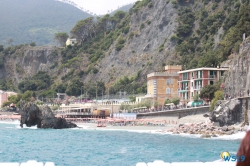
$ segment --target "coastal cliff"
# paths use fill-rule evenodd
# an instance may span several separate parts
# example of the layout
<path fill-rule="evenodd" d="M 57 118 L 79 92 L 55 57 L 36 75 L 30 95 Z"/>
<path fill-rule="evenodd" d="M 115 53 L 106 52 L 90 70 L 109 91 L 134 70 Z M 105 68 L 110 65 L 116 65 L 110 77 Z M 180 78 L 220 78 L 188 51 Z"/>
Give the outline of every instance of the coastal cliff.
<path fill-rule="evenodd" d="M 83 83 L 84 85 L 99 81 L 104 84 L 101 89 L 97 90 L 98 95 L 110 88 L 110 92 L 116 94 L 121 90 L 131 93 L 145 93 L 146 81 L 147 74 L 158 71 L 162 71 L 164 66 L 173 64 L 182 65 L 184 69 L 209 66 L 217 66 L 227 58 L 229 52 L 236 52 L 241 39 L 233 40 L 232 34 L 238 36 L 237 32 L 245 31 L 244 27 L 240 23 L 249 18 L 244 16 L 250 6 L 247 2 L 238 2 L 232 3 L 228 1 L 205 2 L 200 0 L 196 1 L 168 1 L 164 0 L 152 1 L 143 0 L 135 3 L 128 13 L 122 12 L 118 13 L 115 17 L 107 15 L 100 19 L 92 18 L 93 23 L 97 28 L 93 30 L 88 34 L 88 38 L 74 46 L 65 48 L 51 47 L 33 47 L 26 45 L 16 49 L 9 47 L 0 52 L 0 87 L 2 87 L 2 80 L 6 80 L 6 87 L 2 90 L 21 90 L 17 85 L 24 80 L 28 80 L 40 71 L 46 71 L 51 78 L 52 82 L 45 88 L 35 88 L 27 89 L 34 91 L 47 89 L 54 90 L 53 94 L 59 90 L 65 92 L 68 87 L 68 92 L 72 91 L 72 87 L 79 87 L 73 95 L 80 95 L 82 86 L 79 82 Z M 233 96 L 237 93 L 245 93 L 246 89 L 250 82 L 241 81 L 241 78 L 235 79 L 236 75 L 246 76 L 249 70 L 247 68 L 248 62 L 243 59 L 236 60 L 237 54 L 229 56 L 232 62 L 232 72 L 229 72 L 226 85 L 229 94 Z M 127 88 L 122 85 L 112 89 L 111 87 L 124 78 L 126 85 L 133 88 Z M 3 57 L 4 65 L 1 66 L 1 58 Z M 243 48 L 242 53 L 242 58 L 245 57 Z M 235 81 L 228 84 L 229 79 Z M 77 77 L 77 81 L 73 82 L 74 77 Z M 112 25 L 108 28 L 103 25 Z M 86 86 L 87 89 L 95 89 Z M 143 84 L 144 90 L 140 89 Z M 249 49 L 246 43 L 246 49 Z M 59 86 L 64 88 L 55 88 Z M 68 84 L 72 84 L 71 88 Z M 237 85 L 237 88 L 232 86 Z M 242 66 L 242 68 L 236 66 Z"/>
<path fill-rule="evenodd" d="M 247 93 L 250 88 L 250 37 L 246 38 L 243 38 L 243 41 L 240 47 L 239 53 L 231 54 L 228 61 L 225 62 L 221 65 L 224 67 L 228 67 L 229 69 L 226 76 L 224 85 L 223 85 L 225 96 L 231 96 L 231 98 L 236 98 L 240 97 L 241 98 L 247 97 L 250 95 Z M 248 109 L 249 107 L 249 102 L 246 102 L 247 98 L 246 99 L 238 100 L 222 101 L 224 102 L 218 101 L 217 105 L 211 113 L 210 119 L 216 122 L 219 122 L 221 126 L 226 125 L 230 125 L 236 123 L 242 123 L 243 126 L 249 124 L 249 116 L 250 114 Z"/>
<path fill-rule="evenodd" d="M 250 90 L 250 38 L 247 38 L 242 42 L 239 53 L 234 54 L 230 55 L 230 59 L 223 64 L 223 66 L 228 67 L 229 67 L 229 70 L 225 80 L 225 93 L 233 97 L 246 96 L 248 95 L 246 90 Z"/>

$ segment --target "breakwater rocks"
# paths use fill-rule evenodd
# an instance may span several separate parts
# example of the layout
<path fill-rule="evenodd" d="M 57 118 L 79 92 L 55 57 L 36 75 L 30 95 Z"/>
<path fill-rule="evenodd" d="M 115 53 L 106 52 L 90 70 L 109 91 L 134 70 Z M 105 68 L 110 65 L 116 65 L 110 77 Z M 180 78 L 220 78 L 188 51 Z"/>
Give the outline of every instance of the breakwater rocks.
<path fill-rule="evenodd" d="M 217 102 L 215 107 L 213 111 L 210 112 L 210 120 L 214 122 L 218 122 L 220 126 L 227 126 L 232 125 L 238 123 L 242 123 L 244 120 L 244 112 L 242 108 L 241 103 L 239 100 L 223 100 Z"/>
<path fill-rule="evenodd" d="M 74 128 L 78 126 L 74 123 L 68 122 L 63 118 L 56 118 L 55 116 L 49 107 L 47 106 L 38 107 L 37 105 L 31 102 L 21 102 L 20 105 L 20 112 L 21 116 L 20 125 L 22 128 L 24 123 L 27 127 L 29 127 L 37 125 L 37 128 L 48 128 L 57 129 L 70 128 Z"/>
<path fill-rule="evenodd" d="M 201 135 L 202 138 L 206 138 L 215 137 L 223 135 L 229 135 L 234 134 L 240 131 L 246 131 L 246 128 L 242 127 L 234 126 L 226 126 L 220 127 L 214 126 L 214 123 L 212 122 L 203 122 L 199 123 L 195 123 L 197 124 L 191 123 L 181 124 L 177 127 L 169 130 L 167 130 L 167 132 L 171 132 L 174 134 L 179 134 L 183 133 L 190 134 L 197 134 Z"/>

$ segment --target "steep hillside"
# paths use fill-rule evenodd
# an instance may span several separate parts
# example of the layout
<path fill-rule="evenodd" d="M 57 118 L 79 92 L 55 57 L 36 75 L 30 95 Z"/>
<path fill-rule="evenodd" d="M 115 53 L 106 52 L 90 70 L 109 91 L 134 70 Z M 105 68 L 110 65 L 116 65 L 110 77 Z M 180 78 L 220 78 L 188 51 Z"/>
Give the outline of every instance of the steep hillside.
<path fill-rule="evenodd" d="M 128 13 L 120 11 L 111 16 L 107 15 L 95 18 L 91 17 L 87 19 L 78 21 L 76 25 L 70 31 L 72 36 L 76 37 L 79 44 L 72 47 L 62 48 L 56 48 L 57 59 L 45 60 L 34 58 L 41 55 L 42 50 L 54 53 L 47 48 L 31 48 L 25 45 L 22 49 L 6 48 L 0 54 L 0 67 L 2 62 L 9 62 L 2 65 L 2 78 L 9 77 L 0 83 L 0 87 L 13 87 L 22 91 L 29 90 L 33 90 L 41 92 L 45 95 L 49 95 L 58 91 L 65 91 L 71 95 L 80 95 L 82 90 L 95 97 L 96 90 L 101 95 L 107 93 L 109 88 L 110 94 L 116 94 L 120 91 L 125 91 L 130 94 L 135 93 L 146 93 L 146 75 L 151 72 L 162 70 L 166 64 L 176 64 L 183 65 L 184 69 L 206 66 L 217 66 L 239 51 L 243 33 L 250 34 L 250 16 L 249 18 L 250 5 L 248 0 L 241 1 L 239 0 L 230 1 L 220 0 L 211 1 L 207 0 L 153 0 L 143 0 L 135 3 Z M 37 72 L 44 69 L 50 76 L 52 81 L 50 85 L 41 80 L 47 75 Z M 21 64 L 32 67 L 23 67 L 22 73 L 18 68 L 14 69 L 20 72 L 9 71 L 8 68 L 15 65 L 16 64 Z M 29 65 L 25 63 L 22 61 L 29 61 Z M 15 64 L 7 66 L 14 61 Z M 30 60 L 24 60 L 26 56 Z M 39 65 L 43 63 L 46 67 Z M 28 75 L 28 71 L 33 71 Z M 37 65 L 30 65 L 33 63 Z"/>
<path fill-rule="evenodd" d="M 229 97 L 229 95 L 233 97 L 244 96 L 248 96 L 247 91 L 249 90 L 250 91 L 250 45 L 250 38 L 247 38 L 247 39 L 243 41 L 242 45 L 241 45 L 239 53 L 237 53 L 230 55 L 230 59 L 222 64 L 224 65 L 222 66 L 229 67 L 229 71 L 226 78 L 224 88 L 225 88 L 225 92 Z"/>
<path fill-rule="evenodd" d="M 114 15 L 116 12 L 121 11 L 129 12 L 129 10 L 133 7 L 134 3 L 130 3 L 132 4 L 128 4 L 121 7 L 111 12 L 110 15 Z"/>
<path fill-rule="evenodd" d="M 27 0 L 23 1 L 17 0 L 1 0 L 0 3 L 0 44 L 6 45 L 15 45 L 34 42 L 38 45 L 47 45 L 53 43 L 53 37 L 56 32 L 65 32 L 69 33 L 70 29 L 75 25 L 77 21 L 92 16 L 70 5 L 56 1 L 52 0 Z M 13 39 L 13 42 L 9 42 L 9 39 Z"/>

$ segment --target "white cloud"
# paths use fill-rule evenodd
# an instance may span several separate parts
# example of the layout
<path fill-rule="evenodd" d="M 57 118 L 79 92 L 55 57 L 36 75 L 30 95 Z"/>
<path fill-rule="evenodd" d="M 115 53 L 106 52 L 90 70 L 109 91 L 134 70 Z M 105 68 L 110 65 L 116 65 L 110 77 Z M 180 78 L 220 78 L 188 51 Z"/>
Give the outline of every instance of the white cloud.
<path fill-rule="evenodd" d="M 136 0 L 71 0 L 79 6 L 84 8 L 85 9 L 89 10 L 89 11 L 94 13 L 98 15 L 102 15 L 107 13 L 109 9 L 110 10 L 115 10 L 119 7 L 118 6 L 122 7 L 121 6 L 138 1 Z"/>

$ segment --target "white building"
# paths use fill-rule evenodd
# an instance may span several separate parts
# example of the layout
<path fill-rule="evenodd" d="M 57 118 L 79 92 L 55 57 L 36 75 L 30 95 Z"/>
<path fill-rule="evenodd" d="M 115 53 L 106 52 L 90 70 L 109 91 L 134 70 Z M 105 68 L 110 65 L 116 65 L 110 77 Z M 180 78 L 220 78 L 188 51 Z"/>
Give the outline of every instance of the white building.
<path fill-rule="evenodd" d="M 77 41 L 74 37 L 73 39 L 68 38 L 66 42 L 66 46 L 71 45 L 73 45 L 77 43 Z"/>

